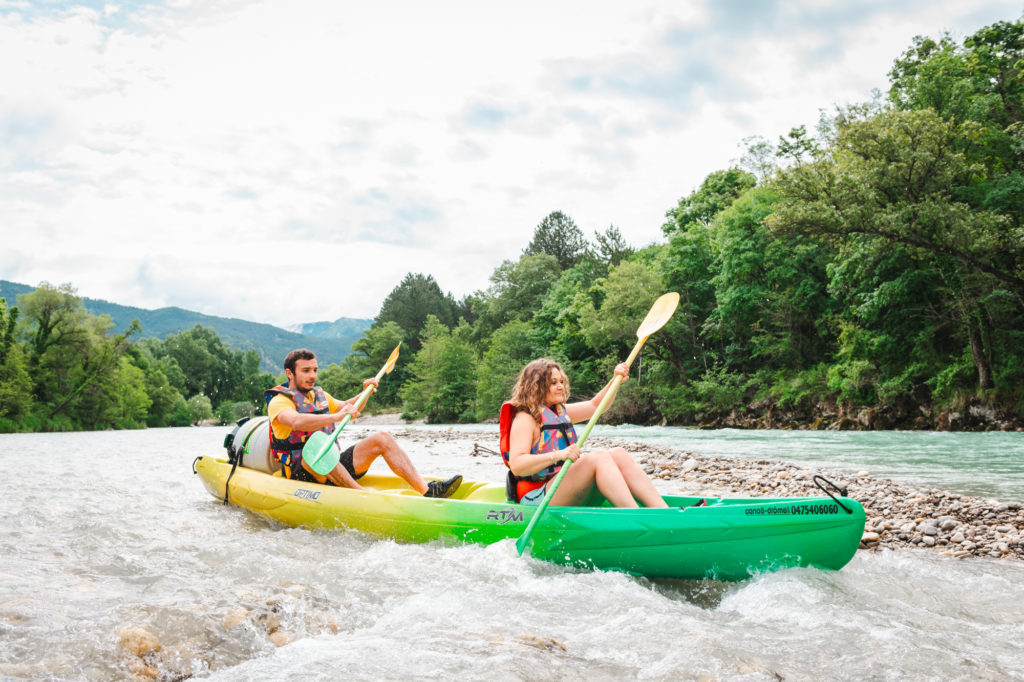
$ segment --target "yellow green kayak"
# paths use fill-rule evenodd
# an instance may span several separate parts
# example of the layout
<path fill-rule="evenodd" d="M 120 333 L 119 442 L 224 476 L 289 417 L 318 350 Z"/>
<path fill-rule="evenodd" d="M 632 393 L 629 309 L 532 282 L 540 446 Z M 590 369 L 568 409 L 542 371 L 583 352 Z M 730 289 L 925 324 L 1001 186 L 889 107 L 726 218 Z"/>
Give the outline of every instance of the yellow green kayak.
<path fill-rule="evenodd" d="M 801 566 L 838 570 L 851 560 L 859 545 L 866 521 L 863 506 L 852 498 L 830 496 L 793 498 L 708 498 L 705 506 L 695 507 L 698 498 L 665 496 L 669 509 L 620 509 L 608 506 L 588 507 L 549 507 L 531 535 L 529 553 L 535 558 L 577 567 L 619 571 L 657 578 L 741 580 L 759 572 Z M 295 481 L 241 466 L 235 467 L 223 458 L 198 457 L 193 467 L 210 493 L 219 500 L 226 500 L 261 516 L 291 526 L 354 530 L 406 542 L 452 541 L 488 544 L 521 537 L 536 508 L 506 502 L 504 486 L 465 480 L 451 499 L 423 498 L 398 477 L 368 474 L 359 480 L 365 491 Z"/>

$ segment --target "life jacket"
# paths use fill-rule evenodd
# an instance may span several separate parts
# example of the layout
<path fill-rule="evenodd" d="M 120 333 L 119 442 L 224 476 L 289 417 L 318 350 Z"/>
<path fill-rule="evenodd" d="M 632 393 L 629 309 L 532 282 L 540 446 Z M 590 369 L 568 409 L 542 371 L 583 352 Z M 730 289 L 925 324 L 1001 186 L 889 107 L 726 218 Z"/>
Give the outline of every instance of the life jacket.
<path fill-rule="evenodd" d="M 286 383 L 264 391 L 264 399 L 268 406 L 275 395 L 282 394 L 287 395 L 294 404 L 297 412 L 311 414 L 324 414 L 329 413 L 329 402 L 326 394 L 321 387 L 315 386 L 313 390 L 314 396 L 313 402 L 309 400 L 306 394 L 296 389 L 289 388 Z M 270 430 L 270 445 L 272 456 L 284 466 L 289 467 L 297 465 L 301 462 L 301 449 L 312 432 L 293 429 L 286 439 L 280 439 L 275 436 L 272 423 L 267 422 Z M 318 430 L 328 434 L 334 431 L 335 425 L 331 423 Z"/>
<path fill-rule="evenodd" d="M 525 494 L 542 486 L 557 474 L 563 463 L 563 459 L 540 471 L 528 476 L 518 476 L 512 473 L 510 466 L 510 430 L 517 409 L 511 402 L 505 402 L 501 407 L 499 417 L 499 448 L 504 464 L 509 468 L 506 484 L 506 495 L 510 502 L 519 502 Z M 577 442 L 577 434 L 563 404 L 558 404 L 554 410 L 542 405 L 541 410 L 540 438 L 532 447 L 530 454 L 554 452 Z"/>

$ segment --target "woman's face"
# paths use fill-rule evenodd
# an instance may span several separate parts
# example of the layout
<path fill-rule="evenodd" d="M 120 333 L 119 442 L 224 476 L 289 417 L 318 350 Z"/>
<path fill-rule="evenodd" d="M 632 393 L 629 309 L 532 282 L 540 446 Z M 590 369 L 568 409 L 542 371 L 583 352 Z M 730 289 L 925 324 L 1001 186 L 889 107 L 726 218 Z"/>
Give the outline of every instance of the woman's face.
<path fill-rule="evenodd" d="M 566 396 L 565 383 L 563 379 L 562 374 L 558 369 L 553 368 L 549 371 L 547 389 L 544 401 L 546 405 L 553 406 L 565 402 Z"/>

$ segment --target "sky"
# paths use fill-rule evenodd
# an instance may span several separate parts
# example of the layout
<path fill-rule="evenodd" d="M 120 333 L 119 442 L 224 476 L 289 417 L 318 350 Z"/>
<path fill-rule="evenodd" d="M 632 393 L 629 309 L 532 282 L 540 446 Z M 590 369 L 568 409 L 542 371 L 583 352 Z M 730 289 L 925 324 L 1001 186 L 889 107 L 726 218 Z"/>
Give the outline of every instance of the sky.
<path fill-rule="evenodd" d="M 86 2 L 0 0 L 0 278 L 30 285 L 72 283 L 80 296 L 151 309 L 168 306 L 282 326 L 347 317 L 373 318 L 388 293 L 410 272 L 428 274 L 457 298 L 488 288 L 495 266 L 522 253 L 540 220 L 556 209 L 568 214 L 589 238 L 612 225 L 636 248 L 661 241 L 665 214 L 713 172 L 736 164 L 752 136 L 774 141 L 799 124 L 813 130 L 822 112 L 871 99 L 873 90 L 887 90 L 887 71 L 918 35 L 961 39 L 996 21 L 1016 21 L 1024 15 L 1024 0 L 745 0 L 456 2 L 313 0 L 193 0 Z"/>

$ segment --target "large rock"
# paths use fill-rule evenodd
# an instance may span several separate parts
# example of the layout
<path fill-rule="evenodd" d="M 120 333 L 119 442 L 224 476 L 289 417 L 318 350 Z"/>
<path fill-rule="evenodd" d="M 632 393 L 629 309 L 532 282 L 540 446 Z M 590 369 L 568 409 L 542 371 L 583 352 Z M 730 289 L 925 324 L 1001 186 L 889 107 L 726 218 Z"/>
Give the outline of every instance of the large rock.
<path fill-rule="evenodd" d="M 141 658 L 160 651 L 162 647 L 157 637 L 151 633 L 139 627 L 131 626 L 126 626 L 117 631 L 121 648 Z"/>

